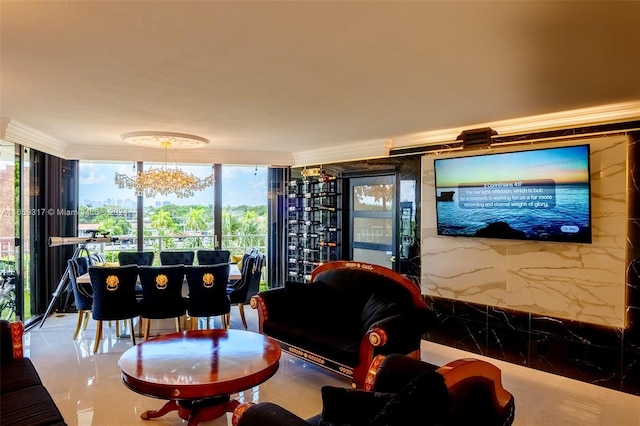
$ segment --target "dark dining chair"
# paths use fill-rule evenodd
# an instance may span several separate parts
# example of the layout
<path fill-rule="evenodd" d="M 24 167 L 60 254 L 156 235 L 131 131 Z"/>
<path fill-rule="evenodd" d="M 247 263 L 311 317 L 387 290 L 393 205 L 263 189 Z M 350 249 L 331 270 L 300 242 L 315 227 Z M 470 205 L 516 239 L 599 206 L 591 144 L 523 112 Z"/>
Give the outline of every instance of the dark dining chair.
<path fill-rule="evenodd" d="M 199 265 L 212 265 L 225 263 L 229 263 L 230 257 L 230 250 L 197 250 L 197 260 Z"/>
<path fill-rule="evenodd" d="M 89 261 L 90 265 L 95 265 L 100 263 L 104 264 L 106 262 L 106 258 L 104 254 L 102 253 L 91 253 L 89 257 Z"/>
<path fill-rule="evenodd" d="M 154 256 L 154 252 L 144 252 L 140 251 L 130 252 L 123 251 L 118 253 L 118 259 L 120 266 L 131 265 L 146 266 L 150 266 L 153 264 Z"/>
<path fill-rule="evenodd" d="M 81 329 L 86 330 L 93 303 L 93 295 L 90 286 L 79 286 L 77 279 L 79 276 L 88 272 L 89 264 L 89 259 L 86 257 L 77 257 L 68 260 L 69 277 L 74 298 L 75 305 L 78 315 L 76 328 L 73 335 L 73 340 L 76 340 Z"/>
<path fill-rule="evenodd" d="M 194 329 L 194 321 L 198 318 L 206 317 L 206 328 L 210 329 L 210 317 L 221 315 L 222 328 L 226 328 L 226 316 L 230 311 L 230 301 L 226 291 L 230 266 L 226 263 L 213 265 L 185 266 L 185 275 L 189 290 L 189 296 L 186 300 L 187 306 L 187 314 L 191 320 L 191 329 Z"/>
<path fill-rule="evenodd" d="M 169 266 L 141 266 L 138 272 L 140 281 L 142 288 L 142 297 L 140 305 L 140 314 L 144 322 L 144 339 L 148 341 L 151 319 L 162 319 L 175 318 L 176 332 L 180 331 L 180 318 L 185 315 L 186 309 L 182 293 L 182 289 L 184 278 L 184 265 L 171 265 Z"/>
<path fill-rule="evenodd" d="M 244 311 L 244 305 L 249 303 L 252 296 L 258 293 L 259 289 L 264 257 L 263 253 L 255 252 L 244 259 L 242 269 L 242 275 L 240 279 L 234 283 L 228 286 L 227 291 L 231 305 L 237 305 L 240 313 L 243 326 L 246 330 L 248 328 Z M 227 323 L 230 324 L 230 315 L 229 313 Z"/>
<path fill-rule="evenodd" d="M 102 324 L 103 320 L 116 321 L 116 334 L 119 338 L 119 320 L 129 320 L 131 342 L 135 345 L 135 336 L 132 319 L 140 314 L 138 301 L 135 290 L 138 272 L 138 265 L 128 265 L 116 267 L 92 266 L 88 268 L 93 294 L 92 316 L 97 322 L 95 343 L 93 353 L 97 352 L 102 336 Z"/>
<path fill-rule="evenodd" d="M 160 254 L 160 261 L 161 265 L 192 265 L 194 261 L 195 255 L 193 251 L 161 251 Z"/>

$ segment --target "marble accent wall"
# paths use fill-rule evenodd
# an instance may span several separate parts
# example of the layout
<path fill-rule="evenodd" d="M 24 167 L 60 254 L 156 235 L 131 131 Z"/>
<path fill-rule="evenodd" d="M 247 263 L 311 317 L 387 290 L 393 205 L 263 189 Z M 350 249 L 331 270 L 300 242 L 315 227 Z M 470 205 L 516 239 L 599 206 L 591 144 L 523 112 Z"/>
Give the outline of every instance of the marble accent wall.
<path fill-rule="evenodd" d="M 436 236 L 436 207 L 434 182 L 433 155 L 423 157 L 422 204 L 422 291 L 426 295 L 476 303 L 614 327 L 624 327 L 625 318 L 626 234 L 627 202 L 626 179 L 627 138 L 622 136 L 579 141 L 572 144 L 588 142 L 591 146 L 591 168 L 593 244 L 576 244 L 516 241 L 492 239 Z M 565 144 L 538 144 L 547 147 L 569 145 Z M 474 155 L 479 152 L 470 151 L 462 155 Z M 490 152 L 506 152 L 497 149 Z"/>
<path fill-rule="evenodd" d="M 593 244 L 547 243 L 436 236 L 433 156 L 423 157 L 422 191 L 421 287 L 426 299 L 438 315 L 439 325 L 425 337 L 431 341 L 626 392 L 640 395 L 640 169 L 638 160 L 640 134 L 577 140 L 572 144 L 591 143 L 591 157 Z"/>

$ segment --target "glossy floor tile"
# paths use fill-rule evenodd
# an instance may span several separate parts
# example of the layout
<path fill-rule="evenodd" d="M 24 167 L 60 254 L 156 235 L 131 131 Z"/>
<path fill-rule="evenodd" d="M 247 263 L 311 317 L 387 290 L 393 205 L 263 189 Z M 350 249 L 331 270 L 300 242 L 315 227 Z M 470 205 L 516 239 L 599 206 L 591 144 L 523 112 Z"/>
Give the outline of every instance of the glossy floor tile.
<path fill-rule="evenodd" d="M 75 314 L 54 314 L 44 322 L 43 328 L 35 327 L 25 335 L 26 355 L 30 356 L 44 383 L 70 426 L 144 425 L 151 426 L 186 425 L 175 412 L 150 421 L 140 420 L 140 413 L 161 407 L 165 401 L 140 395 L 126 388 L 121 381 L 117 363 L 120 356 L 131 344 L 129 338 L 115 338 L 115 327 L 105 328 L 103 341 L 97 354 L 92 354 L 96 324 L 91 319 L 87 329 L 76 341 L 72 340 L 76 318 Z M 498 366 L 503 371 L 503 385 L 515 396 L 516 410 L 515 425 L 587 425 L 640 426 L 640 397 L 631 395 L 461 351 L 456 349 L 424 341 L 422 345 L 422 359 L 438 366 L 459 358 L 473 357 L 487 360 Z M 310 417 L 320 412 L 322 408 L 319 388 L 324 385 L 349 386 L 348 380 L 283 353 L 278 373 L 262 385 L 232 396 L 237 399 L 256 402 L 269 401 L 279 404 L 304 418 Z M 171 321 L 154 321 L 152 333 L 169 333 L 173 325 Z M 257 331 L 256 313 L 249 307 L 246 312 L 250 330 Z M 231 424 L 229 415 L 201 424 L 205 426 Z M 237 307 L 232 307 L 232 328 L 241 328 Z M 221 327 L 217 318 L 214 326 Z"/>

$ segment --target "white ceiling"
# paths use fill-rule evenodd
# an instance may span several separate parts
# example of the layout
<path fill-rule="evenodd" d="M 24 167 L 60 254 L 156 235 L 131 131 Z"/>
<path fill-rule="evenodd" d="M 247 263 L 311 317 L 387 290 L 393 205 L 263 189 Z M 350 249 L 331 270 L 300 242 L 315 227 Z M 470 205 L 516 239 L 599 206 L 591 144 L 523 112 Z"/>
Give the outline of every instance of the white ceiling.
<path fill-rule="evenodd" d="M 211 140 L 206 148 L 175 153 L 184 161 L 236 164 L 299 164 L 309 158 L 344 159 L 380 155 L 391 147 L 402 147 L 422 134 L 550 113 L 640 100 L 640 2 L 488 1 L 388 1 L 384 2 L 350 1 L 1 1 L 1 85 L 0 106 L 4 139 L 15 128 L 42 141 L 52 152 L 71 159 L 152 160 L 155 152 L 122 143 L 121 133 L 148 130 L 192 133 Z"/>

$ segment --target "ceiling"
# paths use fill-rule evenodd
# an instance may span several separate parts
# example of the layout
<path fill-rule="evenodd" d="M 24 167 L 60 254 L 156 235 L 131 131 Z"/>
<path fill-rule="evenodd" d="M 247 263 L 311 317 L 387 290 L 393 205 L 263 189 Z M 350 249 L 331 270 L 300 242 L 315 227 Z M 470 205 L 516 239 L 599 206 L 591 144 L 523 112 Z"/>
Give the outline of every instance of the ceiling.
<path fill-rule="evenodd" d="M 299 1 L 0 1 L 1 28 L 1 95 L 2 136 L 63 157 L 90 160 L 152 160 L 157 151 L 128 145 L 119 136 L 126 132 L 150 130 L 191 133 L 211 140 L 205 148 L 176 152 L 179 161 L 286 165 L 381 156 L 390 149 L 424 143 L 429 135 L 488 125 L 497 128 L 513 119 L 620 104 L 626 110 L 640 106 L 640 2 L 456 1 Z"/>

